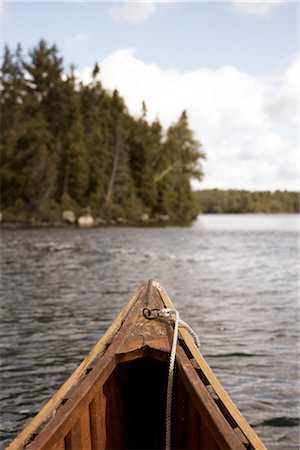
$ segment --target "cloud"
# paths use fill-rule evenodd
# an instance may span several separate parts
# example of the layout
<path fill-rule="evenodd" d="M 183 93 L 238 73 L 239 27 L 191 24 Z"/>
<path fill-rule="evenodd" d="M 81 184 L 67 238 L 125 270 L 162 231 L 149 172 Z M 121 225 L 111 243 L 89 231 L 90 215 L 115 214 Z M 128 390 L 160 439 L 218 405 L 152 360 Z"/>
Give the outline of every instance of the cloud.
<path fill-rule="evenodd" d="M 178 119 L 181 112 L 186 109 L 188 113 L 190 125 L 196 136 L 202 143 L 207 154 L 207 160 L 204 164 L 205 178 L 202 187 L 261 189 L 298 189 L 297 160 L 297 97 L 299 74 L 299 68 L 296 55 L 287 60 L 276 72 L 263 77 L 250 75 L 232 66 L 225 66 L 216 70 L 205 68 L 184 72 L 173 70 L 165 70 L 154 64 L 147 64 L 136 56 L 136 51 L 131 48 L 116 51 L 107 57 L 100 63 L 101 69 L 100 77 L 104 87 L 112 90 L 117 88 L 125 100 L 130 112 L 139 117 L 142 111 L 142 100 L 146 102 L 149 122 L 158 117 L 165 128 Z M 82 79 L 88 82 L 90 78 L 91 68 L 80 73 Z"/>
<path fill-rule="evenodd" d="M 271 120 L 279 124 L 282 123 L 292 123 L 296 125 L 298 124 L 298 105 L 296 101 L 296 96 L 299 89 L 300 69 L 299 62 L 296 55 L 287 61 L 287 67 L 279 72 L 278 76 L 273 81 L 273 95 L 268 100 L 266 106 L 266 110 L 269 115 Z"/>
<path fill-rule="evenodd" d="M 115 22 L 119 23 L 123 23 L 136 24 L 144 21 L 150 18 L 156 13 L 157 9 L 157 3 L 152 1 L 141 2 L 137 1 L 124 1 L 123 3 L 119 3 L 114 5 L 110 10 L 111 16 Z"/>
<path fill-rule="evenodd" d="M 78 32 L 78 33 L 68 39 L 66 43 L 68 46 L 72 46 L 87 40 L 88 38 L 89 40 L 89 34 L 84 32 Z"/>
<path fill-rule="evenodd" d="M 232 0 L 231 5 L 231 9 L 236 12 L 242 14 L 248 15 L 265 16 L 269 16 L 275 9 L 284 4 L 287 3 L 286 0 Z"/>
<path fill-rule="evenodd" d="M 211 139 L 207 146 L 208 158 L 204 163 L 205 179 L 202 187 L 215 188 L 229 188 L 259 190 L 275 190 L 279 189 L 298 190 L 298 174 L 297 170 L 298 152 L 296 139 L 285 139 L 273 130 L 260 128 L 253 130 L 242 129 L 229 133 L 224 130 L 224 134 L 221 138 Z"/>

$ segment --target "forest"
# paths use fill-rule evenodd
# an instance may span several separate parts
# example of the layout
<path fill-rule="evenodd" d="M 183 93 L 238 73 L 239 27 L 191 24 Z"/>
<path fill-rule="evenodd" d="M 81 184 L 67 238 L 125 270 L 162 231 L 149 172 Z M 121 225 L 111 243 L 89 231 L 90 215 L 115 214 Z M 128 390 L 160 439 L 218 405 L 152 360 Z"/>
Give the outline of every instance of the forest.
<path fill-rule="evenodd" d="M 45 40 L 41 40 L 24 56 L 20 43 L 14 51 L 5 46 L 3 54 L 0 79 L 1 101 L 1 207 L 2 222 L 55 222 L 61 219 L 63 211 L 69 210 L 78 215 L 89 213 L 101 220 L 138 221 L 141 217 L 153 220 L 161 218 L 175 222 L 189 222 L 196 218 L 199 212 L 199 205 L 191 186 L 191 179 L 201 180 L 203 176 L 201 161 L 206 156 L 189 126 L 187 114 L 184 110 L 178 120 L 165 130 L 158 119 L 150 123 L 147 119 L 147 105 L 142 102 L 140 117 L 134 117 L 130 114 L 123 99 L 117 90 L 113 92 L 104 89 L 98 78 L 102 68 L 95 64 L 89 84 L 84 84 L 75 76 L 75 65 L 65 70 L 63 59 L 56 45 L 49 45 Z"/>
<path fill-rule="evenodd" d="M 299 210 L 299 193 L 286 191 L 277 191 L 273 192 L 267 191 L 250 192 L 245 190 L 229 190 L 211 189 L 209 190 L 201 190 L 196 193 L 201 212 L 206 213 L 297 213 Z"/>

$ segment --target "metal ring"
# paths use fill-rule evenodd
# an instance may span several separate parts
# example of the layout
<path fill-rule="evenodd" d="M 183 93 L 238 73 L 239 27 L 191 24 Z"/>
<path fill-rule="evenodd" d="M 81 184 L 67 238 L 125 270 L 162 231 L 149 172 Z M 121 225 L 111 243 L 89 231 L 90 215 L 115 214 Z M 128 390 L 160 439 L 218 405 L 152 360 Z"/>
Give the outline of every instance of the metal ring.
<path fill-rule="evenodd" d="M 160 309 L 158 308 L 148 309 L 150 308 L 145 307 L 142 311 L 143 314 L 146 319 L 151 320 L 157 319 L 160 315 Z M 153 312 L 157 312 L 157 313 L 153 315 Z"/>

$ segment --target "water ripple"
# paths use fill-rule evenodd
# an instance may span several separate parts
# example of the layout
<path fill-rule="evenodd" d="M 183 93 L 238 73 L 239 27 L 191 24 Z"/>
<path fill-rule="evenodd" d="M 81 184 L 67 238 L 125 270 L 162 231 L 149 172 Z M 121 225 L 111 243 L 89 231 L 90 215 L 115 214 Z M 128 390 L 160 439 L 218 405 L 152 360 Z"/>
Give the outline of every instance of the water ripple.
<path fill-rule="evenodd" d="M 14 437 L 67 378 L 94 345 L 141 282 L 151 277 L 159 280 L 165 286 L 181 315 L 198 333 L 204 355 L 227 391 L 270 450 L 298 450 L 297 413 L 299 358 L 297 344 L 299 340 L 297 294 L 297 220 L 295 216 L 203 216 L 192 228 L 106 228 L 87 230 L 65 229 L 41 230 L 3 230 L 0 244 L 1 258 L 1 368 L 2 449 Z"/>

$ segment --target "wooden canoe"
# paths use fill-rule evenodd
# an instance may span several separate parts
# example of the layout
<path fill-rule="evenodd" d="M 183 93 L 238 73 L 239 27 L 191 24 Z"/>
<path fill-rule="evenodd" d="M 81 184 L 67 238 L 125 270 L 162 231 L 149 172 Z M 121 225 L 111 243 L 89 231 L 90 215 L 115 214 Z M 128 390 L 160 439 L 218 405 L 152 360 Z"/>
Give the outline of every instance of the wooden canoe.
<path fill-rule="evenodd" d="M 150 280 L 141 286 L 121 312 L 108 330 L 72 375 L 7 449 L 55 450 L 146 449 L 161 449 L 165 447 L 166 413 L 166 391 L 170 353 L 173 335 L 173 325 L 162 318 L 148 321 L 142 311 L 146 307 L 150 309 L 174 308 L 165 290 L 156 282 Z M 171 432 L 172 449 L 265 449 L 263 444 L 226 393 L 207 364 L 197 347 L 189 332 L 184 328 L 179 327 L 179 337 L 176 350 L 175 375 L 173 389 Z"/>

